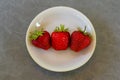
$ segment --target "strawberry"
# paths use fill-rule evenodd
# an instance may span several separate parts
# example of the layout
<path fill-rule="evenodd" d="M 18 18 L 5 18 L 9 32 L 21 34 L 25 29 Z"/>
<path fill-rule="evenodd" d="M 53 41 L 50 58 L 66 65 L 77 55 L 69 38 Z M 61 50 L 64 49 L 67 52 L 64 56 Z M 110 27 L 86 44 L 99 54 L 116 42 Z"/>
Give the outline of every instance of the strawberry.
<path fill-rule="evenodd" d="M 65 28 L 65 26 L 61 24 L 60 27 L 55 27 L 57 28 L 53 31 L 55 32 L 52 32 L 51 38 L 52 46 L 55 50 L 66 50 L 68 47 L 70 40 L 70 35 L 68 31 L 68 28 Z"/>
<path fill-rule="evenodd" d="M 43 29 L 39 30 L 40 31 L 36 30 L 32 33 L 31 32 L 30 38 L 33 45 L 39 48 L 45 49 L 46 50 L 50 48 L 50 35 L 47 31 L 43 31 Z"/>
<path fill-rule="evenodd" d="M 74 31 L 71 35 L 71 42 L 70 47 L 72 50 L 77 52 L 82 50 L 90 45 L 91 41 L 91 39 L 90 34 L 86 33 L 85 34 L 86 26 L 83 32 L 82 30 L 81 32 L 80 28 L 78 31 Z"/>

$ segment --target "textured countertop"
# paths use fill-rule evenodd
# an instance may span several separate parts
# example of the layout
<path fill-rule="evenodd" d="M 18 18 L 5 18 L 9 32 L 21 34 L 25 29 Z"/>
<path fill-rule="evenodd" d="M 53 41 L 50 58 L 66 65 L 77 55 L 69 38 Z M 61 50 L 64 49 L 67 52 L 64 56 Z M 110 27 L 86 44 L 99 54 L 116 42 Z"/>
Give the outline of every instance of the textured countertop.
<path fill-rule="evenodd" d="M 0 80 L 120 80 L 120 36 L 120 4 L 120 0 L 0 0 Z M 48 71 L 38 66 L 32 59 L 29 55 L 26 48 L 25 41 L 25 34 L 28 27 L 33 18 L 40 12 L 48 8 L 52 7 L 54 6 L 67 6 L 72 7 L 82 12 L 90 19 L 93 24 L 96 31 L 97 41 L 97 45 L 94 54 L 88 63 L 86 64 L 82 67 L 72 71 L 63 73 L 59 73 Z"/>

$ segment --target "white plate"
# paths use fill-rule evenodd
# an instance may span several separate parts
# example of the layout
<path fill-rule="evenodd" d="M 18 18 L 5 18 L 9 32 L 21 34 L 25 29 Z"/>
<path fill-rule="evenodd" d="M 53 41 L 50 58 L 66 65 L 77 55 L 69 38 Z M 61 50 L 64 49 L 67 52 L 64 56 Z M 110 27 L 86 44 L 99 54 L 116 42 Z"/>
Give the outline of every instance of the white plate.
<path fill-rule="evenodd" d="M 59 72 L 63 72 L 72 70 L 82 66 L 83 65 L 90 59 L 93 54 L 96 44 L 96 36 L 95 31 L 92 24 L 91 23 L 87 17 L 83 14 L 81 12 L 69 7 L 57 6 L 59 7 L 56 7 L 50 8 L 42 12 L 35 17 L 31 23 L 27 31 L 26 36 L 26 44 L 28 51 L 30 55 L 37 64 L 46 69 L 52 71 Z M 69 49 L 61 51 L 57 51 L 52 48 L 51 48 L 48 50 L 44 50 L 36 47 L 32 45 L 29 39 L 30 32 L 34 30 L 35 28 L 35 24 L 36 22 L 40 22 L 41 23 L 41 27 L 44 27 L 44 29 L 50 32 L 50 35 L 53 30 L 54 32 L 55 27 L 61 25 L 59 24 L 64 24 L 65 26 L 69 28 L 70 31 L 68 32 L 72 33 L 75 29 L 76 31 L 78 26 L 82 28 L 80 29 L 84 29 L 84 26 L 87 26 L 87 32 L 89 32 L 92 36 L 92 43 L 85 49 L 79 52 L 75 52 Z"/>

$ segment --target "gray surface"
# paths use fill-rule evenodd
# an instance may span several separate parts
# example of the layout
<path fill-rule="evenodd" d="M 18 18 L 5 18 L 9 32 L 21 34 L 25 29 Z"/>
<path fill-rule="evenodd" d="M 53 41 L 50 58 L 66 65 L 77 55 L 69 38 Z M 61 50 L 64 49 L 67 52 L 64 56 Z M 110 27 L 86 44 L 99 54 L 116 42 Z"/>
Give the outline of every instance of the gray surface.
<path fill-rule="evenodd" d="M 120 0 L 0 0 L 0 80 L 120 80 L 120 75 L 119 77 L 120 71 L 120 42 L 119 44 L 120 38 L 120 4 Z M 57 73 L 45 70 L 40 67 L 32 60 L 27 51 L 25 44 L 25 34 L 30 22 L 37 14 L 43 10 L 53 6 L 58 6 L 56 5 L 60 5 L 69 6 L 75 8 L 83 12 L 92 22 L 95 28 L 97 35 L 97 46 L 95 52 L 93 56 L 87 64 L 80 68 L 73 71 L 68 72 L 64 73 Z"/>

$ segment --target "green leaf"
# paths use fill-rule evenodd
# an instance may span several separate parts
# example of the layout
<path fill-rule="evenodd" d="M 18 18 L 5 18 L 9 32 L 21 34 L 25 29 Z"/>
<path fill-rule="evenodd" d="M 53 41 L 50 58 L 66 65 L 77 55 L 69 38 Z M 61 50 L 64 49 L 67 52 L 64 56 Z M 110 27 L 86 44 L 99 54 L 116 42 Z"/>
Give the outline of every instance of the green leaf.
<path fill-rule="evenodd" d="M 64 31 L 64 25 L 60 24 L 60 28 L 62 29 L 59 30 Z"/>
<path fill-rule="evenodd" d="M 32 35 L 29 37 L 33 40 L 35 40 L 39 37 L 36 35 Z"/>
<path fill-rule="evenodd" d="M 69 29 L 67 28 L 63 31 L 67 32 Z"/>
<path fill-rule="evenodd" d="M 60 24 L 60 26 L 55 28 L 55 30 L 53 31 L 58 32 L 67 32 L 68 30 L 68 28 L 64 28 L 66 27 L 62 24 Z"/>
<path fill-rule="evenodd" d="M 35 30 L 35 31 L 31 33 L 30 38 L 31 40 L 35 40 L 40 36 L 42 36 L 44 32 L 43 33 L 43 29 L 39 30 L 41 31 Z"/>
<path fill-rule="evenodd" d="M 59 27 L 57 25 L 54 31 L 57 32 Z"/>

